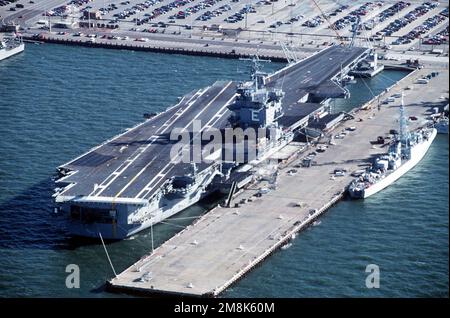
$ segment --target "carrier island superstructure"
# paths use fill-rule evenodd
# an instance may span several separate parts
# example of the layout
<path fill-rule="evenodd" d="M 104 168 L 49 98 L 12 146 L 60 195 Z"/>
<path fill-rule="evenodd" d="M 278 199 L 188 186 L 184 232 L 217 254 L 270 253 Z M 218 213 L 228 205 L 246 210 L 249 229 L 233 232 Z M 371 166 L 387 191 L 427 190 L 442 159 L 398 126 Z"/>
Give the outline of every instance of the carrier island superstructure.
<path fill-rule="evenodd" d="M 339 79 L 368 55 L 369 49 L 353 47 L 332 46 L 305 59 L 292 63 L 272 74 L 265 74 L 255 67 L 250 82 L 219 81 L 208 87 L 186 94 L 176 105 L 94 148 L 82 155 L 58 167 L 55 192 L 56 211 L 67 216 L 69 231 L 76 236 L 99 237 L 99 233 L 105 239 L 121 239 L 134 234 L 179 212 L 199 201 L 217 185 L 243 176 L 237 169 L 240 163 L 222 159 L 224 151 L 220 152 L 219 157 L 209 154 L 210 158 L 197 163 L 181 160 L 182 154 L 192 149 L 195 140 L 200 133 L 214 129 L 220 131 L 232 127 L 268 128 L 271 133 L 257 136 L 256 157 L 245 160 L 260 160 L 289 142 L 298 130 L 305 127 L 312 116 L 322 111 L 330 98 L 348 97 L 348 91 L 339 84 Z M 179 158 L 175 160 L 172 152 L 177 142 L 169 138 L 174 129 L 189 132 L 190 143 L 178 147 Z M 237 148 L 235 144 L 228 145 L 224 143 L 223 148 Z M 240 155 L 234 151 L 233 157 Z M 193 128 L 195 122 L 198 127 Z"/>

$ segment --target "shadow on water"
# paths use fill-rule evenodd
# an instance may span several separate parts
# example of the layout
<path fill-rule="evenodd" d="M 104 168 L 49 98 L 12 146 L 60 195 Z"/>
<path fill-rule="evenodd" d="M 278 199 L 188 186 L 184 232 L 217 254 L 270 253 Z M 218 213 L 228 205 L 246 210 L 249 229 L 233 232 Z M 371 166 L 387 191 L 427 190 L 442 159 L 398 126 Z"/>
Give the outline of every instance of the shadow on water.
<path fill-rule="evenodd" d="M 102 294 L 109 291 L 107 289 L 107 285 L 108 284 L 104 283 L 99 286 L 89 290 L 90 293 L 95 294 Z"/>
<path fill-rule="evenodd" d="M 430 113 L 430 114 L 434 113 L 434 108 L 436 108 L 440 109 L 444 106 L 448 104 L 448 100 L 444 100 L 440 102 L 425 102 L 415 103 L 405 104 L 406 107 L 425 107 L 428 109 L 423 113 Z M 396 105 L 391 105 L 387 107 L 389 108 L 400 108 L 400 104 L 394 104 Z"/>
<path fill-rule="evenodd" d="M 50 178 L 43 180 L 12 198 L 0 204 L 0 248 L 21 249 L 31 248 L 36 249 L 55 249 L 67 246 L 67 241 L 68 235 L 65 231 L 63 225 L 62 220 L 53 214 L 53 204 L 51 196 L 53 192 L 53 182 Z"/>
<path fill-rule="evenodd" d="M 7 249 L 63 249 L 72 250 L 82 246 L 95 245 L 100 244 L 100 240 L 91 238 L 75 237 L 70 235 L 65 228 L 65 218 L 54 214 L 53 210 L 54 204 L 52 198 L 54 183 L 50 178 L 38 183 L 12 198 L 3 203 L 0 203 L 0 249 Z"/>
<path fill-rule="evenodd" d="M 52 198 L 54 184 L 50 178 L 38 183 L 12 198 L 3 203 L 0 203 L 0 249 L 7 249 L 63 249 L 72 250 L 82 246 L 95 245 L 100 244 L 100 240 L 71 236 L 65 228 L 65 218 L 55 215 L 53 211 L 54 204 Z"/>

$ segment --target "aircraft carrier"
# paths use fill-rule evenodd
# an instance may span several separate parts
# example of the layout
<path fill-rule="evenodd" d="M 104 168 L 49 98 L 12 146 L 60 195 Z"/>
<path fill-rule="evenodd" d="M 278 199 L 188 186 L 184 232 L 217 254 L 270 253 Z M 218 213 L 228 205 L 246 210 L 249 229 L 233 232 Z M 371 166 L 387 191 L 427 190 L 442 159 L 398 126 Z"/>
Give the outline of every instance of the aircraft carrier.
<path fill-rule="evenodd" d="M 339 77 L 347 73 L 369 54 L 369 49 L 356 47 L 332 46 L 303 60 L 297 61 L 270 75 L 255 69 L 250 82 L 219 81 L 210 86 L 186 94 L 179 102 L 162 113 L 156 114 L 144 122 L 109 140 L 78 157 L 58 167 L 55 192 L 56 211 L 68 217 L 68 230 L 76 236 L 99 237 L 110 239 L 121 239 L 134 234 L 179 212 L 200 200 L 214 189 L 214 185 L 228 182 L 237 176 L 240 163 L 214 159 L 197 163 L 174 160 L 172 150 L 177 141 L 171 140 L 170 135 L 174 129 L 190 132 L 191 141 L 187 147 L 192 147 L 192 142 L 198 133 L 214 129 L 221 131 L 230 126 L 245 126 L 254 119 L 258 128 L 276 128 L 276 137 L 257 136 L 266 140 L 266 148 L 259 147 L 256 160 L 260 160 L 291 140 L 297 131 L 307 125 L 309 118 L 323 109 L 329 99 L 348 97 L 348 91 L 340 85 Z M 251 110 L 251 115 L 257 111 L 256 118 L 244 119 L 244 109 Z M 194 123 L 200 123 L 199 127 L 193 128 Z M 179 152 L 187 150 L 185 145 Z"/>

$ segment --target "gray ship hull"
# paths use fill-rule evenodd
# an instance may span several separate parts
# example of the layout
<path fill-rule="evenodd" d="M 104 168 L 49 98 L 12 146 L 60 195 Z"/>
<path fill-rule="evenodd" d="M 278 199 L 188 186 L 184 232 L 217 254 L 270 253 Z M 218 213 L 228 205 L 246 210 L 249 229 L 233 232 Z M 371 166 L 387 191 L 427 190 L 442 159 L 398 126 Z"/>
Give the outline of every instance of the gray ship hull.
<path fill-rule="evenodd" d="M 21 43 L 21 44 L 17 46 L 12 48 L 0 49 L 0 61 L 1 61 L 8 58 L 20 53 L 24 51 L 24 47 L 25 47 L 24 43 Z"/>
<path fill-rule="evenodd" d="M 55 197 L 56 211 L 68 216 L 68 228 L 71 233 L 78 236 L 99 237 L 100 232 L 105 239 L 121 239 L 145 229 L 179 212 L 196 203 L 209 193 L 208 187 L 216 176 L 222 176 L 221 181 L 225 181 L 222 165 L 214 161 L 197 165 L 195 176 L 195 182 L 185 189 L 173 189 L 173 179 L 188 176 L 192 173 L 192 164 L 172 162 L 170 153 L 173 143 L 168 137 L 174 129 L 189 129 L 195 121 L 201 121 L 199 131 L 213 129 L 222 130 L 229 126 L 232 111 L 227 108 L 236 100 L 238 82 L 228 82 L 217 82 L 211 86 L 185 95 L 178 104 L 96 147 L 58 168 L 59 177 L 56 181 Z M 308 122 L 308 118 L 324 108 L 322 103 L 338 86 L 335 82 L 342 72 L 347 72 L 369 53 L 366 49 L 334 46 L 322 51 L 308 58 L 288 66 L 266 78 L 266 85 L 269 90 L 280 89 L 287 92 L 281 102 L 283 116 L 278 121 L 278 125 L 283 131 L 282 139 L 275 141 L 274 145 L 281 143 L 297 129 L 302 129 Z"/>

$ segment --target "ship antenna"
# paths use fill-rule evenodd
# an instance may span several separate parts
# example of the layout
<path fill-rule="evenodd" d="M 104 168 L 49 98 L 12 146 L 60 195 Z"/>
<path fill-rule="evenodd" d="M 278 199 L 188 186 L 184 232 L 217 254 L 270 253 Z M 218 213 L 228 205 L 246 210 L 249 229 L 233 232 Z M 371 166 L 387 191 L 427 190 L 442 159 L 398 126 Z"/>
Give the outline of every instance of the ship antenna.
<path fill-rule="evenodd" d="M 259 89 L 259 81 L 263 82 L 262 78 L 263 74 L 261 73 L 261 69 L 262 67 L 261 62 L 271 62 L 271 60 L 261 59 L 260 59 L 258 54 L 254 54 L 251 59 L 249 58 L 240 58 L 240 60 L 248 60 L 252 62 L 251 69 L 251 79 L 254 83 L 256 91 L 257 90 Z"/>
<path fill-rule="evenodd" d="M 400 117 L 400 142 L 402 146 L 402 147 L 405 151 L 409 146 L 409 142 L 408 141 L 409 137 L 409 133 L 407 125 L 407 122 L 405 114 L 404 103 L 404 93 L 402 92 L 401 96 Z M 406 150 L 405 153 L 407 153 Z"/>
<path fill-rule="evenodd" d="M 403 142 L 405 142 L 408 136 L 408 132 L 407 123 L 405 115 L 404 104 L 404 93 L 402 93 L 401 96 L 400 116 L 400 140 Z"/>

